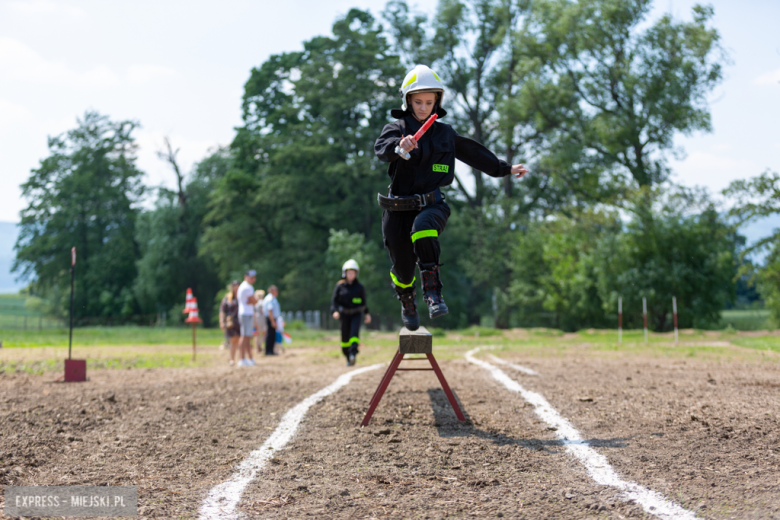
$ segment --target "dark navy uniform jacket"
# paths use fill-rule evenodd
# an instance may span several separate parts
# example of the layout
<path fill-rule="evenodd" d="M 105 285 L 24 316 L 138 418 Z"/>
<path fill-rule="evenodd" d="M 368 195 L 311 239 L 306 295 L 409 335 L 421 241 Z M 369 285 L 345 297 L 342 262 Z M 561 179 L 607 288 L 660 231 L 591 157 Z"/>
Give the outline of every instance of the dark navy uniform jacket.
<path fill-rule="evenodd" d="M 391 114 L 400 119 L 385 126 L 375 145 L 375 153 L 379 159 L 389 163 L 388 174 L 392 180 L 391 189 L 393 195 L 404 196 L 429 193 L 440 187 L 450 185 L 454 179 L 456 159 L 493 177 L 503 177 L 511 174 L 511 165 L 501 159 L 481 144 L 471 139 L 458 135 L 451 126 L 437 119 L 418 142 L 418 147 L 410 152 L 411 157 L 408 161 L 401 158 L 393 151 L 404 136 L 413 134 L 423 125 L 408 111 L 393 110 Z M 437 112 L 440 118 L 447 112 L 439 108 Z"/>
<path fill-rule="evenodd" d="M 336 311 L 358 309 L 356 308 L 365 307 L 364 312 L 370 314 L 367 307 L 365 290 L 362 284 L 357 280 L 350 284 L 343 278 L 335 286 L 332 298 L 331 313 Z"/>

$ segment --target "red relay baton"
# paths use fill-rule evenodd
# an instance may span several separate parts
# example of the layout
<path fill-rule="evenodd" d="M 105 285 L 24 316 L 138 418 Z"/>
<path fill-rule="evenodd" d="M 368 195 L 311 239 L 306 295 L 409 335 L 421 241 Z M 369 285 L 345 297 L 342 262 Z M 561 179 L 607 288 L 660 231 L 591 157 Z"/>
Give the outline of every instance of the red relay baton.
<path fill-rule="evenodd" d="M 437 114 L 433 114 L 414 135 L 415 141 L 418 141 L 433 124 L 436 120 L 438 116 Z M 410 154 L 403 149 L 399 145 L 395 149 L 395 153 L 406 160 L 410 159 Z"/>
<path fill-rule="evenodd" d="M 436 120 L 438 116 L 437 114 L 433 114 L 414 135 L 414 138 L 417 142 L 424 134 L 433 124 Z"/>

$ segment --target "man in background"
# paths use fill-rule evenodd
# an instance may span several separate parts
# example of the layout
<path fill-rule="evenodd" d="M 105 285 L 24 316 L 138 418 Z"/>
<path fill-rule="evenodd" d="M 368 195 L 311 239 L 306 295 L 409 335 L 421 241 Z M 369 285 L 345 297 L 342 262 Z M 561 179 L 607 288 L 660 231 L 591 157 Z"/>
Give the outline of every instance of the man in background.
<path fill-rule="evenodd" d="M 263 310 L 266 317 L 266 325 L 267 329 L 265 345 L 265 356 L 275 355 L 274 348 L 276 339 L 277 321 L 281 314 L 280 306 L 277 299 L 279 292 L 277 286 L 273 285 L 268 288 L 268 292 L 263 301 Z"/>
<path fill-rule="evenodd" d="M 244 280 L 240 285 L 237 292 L 237 297 L 239 305 L 238 314 L 240 325 L 240 332 L 241 336 L 240 343 L 241 360 L 239 361 L 238 366 L 255 366 L 256 364 L 253 358 L 251 343 L 254 325 L 254 312 L 255 314 L 254 304 L 258 303 L 254 295 L 254 289 L 252 284 L 256 282 L 256 271 L 252 270 L 248 270 L 244 276 Z"/>
<path fill-rule="evenodd" d="M 259 289 L 256 290 L 254 295 L 257 302 L 254 306 L 255 310 L 255 347 L 259 355 L 262 352 L 263 347 L 264 349 L 266 329 L 266 321 L 263 309 L 263 301 L 266 294 L 264 290 Z"/>

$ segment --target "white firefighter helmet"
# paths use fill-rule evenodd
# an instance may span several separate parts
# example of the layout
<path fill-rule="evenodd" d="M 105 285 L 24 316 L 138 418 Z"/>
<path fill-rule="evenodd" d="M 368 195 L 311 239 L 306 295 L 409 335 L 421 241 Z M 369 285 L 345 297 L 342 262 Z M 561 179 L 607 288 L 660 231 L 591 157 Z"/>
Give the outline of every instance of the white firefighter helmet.
<path fill-rule="evenodd" d="M 402 99 L 402 110 L 407 111 L 407 98 L 408 94 L 418 92 L 435 92 L 439 94 L 438 105 L 441 106 L 444 93 L 444 87 L 438 75 L 426 65 L 417 65 L 405 76 L 401 87 Z"/>
<path fill-rule="evenodd" d="M 351 269 L 356 271 L 357 274 L 359 271 L 359 266 L 357 262 L 353 259 L 349 259 L 343 264 L 342 271 L 342 277 L 346 278 L 346 271 Z"/>

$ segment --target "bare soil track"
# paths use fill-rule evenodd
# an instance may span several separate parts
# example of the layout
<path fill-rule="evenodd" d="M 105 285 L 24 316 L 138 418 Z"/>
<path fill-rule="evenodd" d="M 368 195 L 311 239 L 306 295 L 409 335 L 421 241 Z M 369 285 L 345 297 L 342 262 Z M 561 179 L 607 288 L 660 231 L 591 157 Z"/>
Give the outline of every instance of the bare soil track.
<path fill-rule="evenodd" d="M 368 372 L 310 409 L 295 438 L 247 488 L 238 510 L 248 518 L 641 518 L 647 516 L 638 505 L 624 502 L 616 489 L 596 485 L 522 399 L 497 384 L 484 370 L 461 360 L 439 362 L 469 420 L 459 424 L 433 374 L 429 372 L 398 372 L 367 429 L 358 426 L 383 371 Z M 151 518 L 195 518 L 208 489 L 230 477 L 237 464 L 267 438 L 285 411 L 347 371 L 337 360 L 311 365 L 311 359 L 290 356 L 263 362 L 256 368 L 94 370 L 86 384 L 51 384 L 52 376 L 0 375 L 0 485 L 139 485 L 139 516 Z M 579 358 L 526 357 L 508 353 L 504 359 L 535 369 L 541 376 L 528 376 L 505 366 L 498 366 L 528 389 L 539 392 L 606 457 L 622 477 L 659 492 L 704 518 L 780 518 L 780 369 L 776 363 L 729 364 L 634 355 L 596 358 L 585 353 Z"/>

